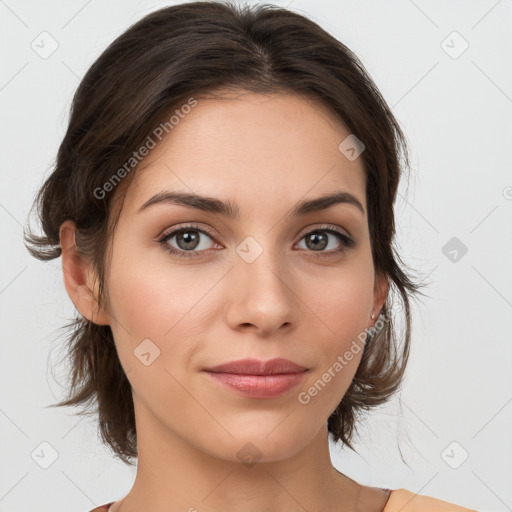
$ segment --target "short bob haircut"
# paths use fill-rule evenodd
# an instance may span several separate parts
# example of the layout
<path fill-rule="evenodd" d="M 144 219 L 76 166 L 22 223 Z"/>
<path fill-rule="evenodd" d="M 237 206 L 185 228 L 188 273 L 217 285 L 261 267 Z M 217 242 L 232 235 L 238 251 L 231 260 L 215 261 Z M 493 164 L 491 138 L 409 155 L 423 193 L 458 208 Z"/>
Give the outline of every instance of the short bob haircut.
<path fill-rule="evenodd" d="M 86 73 L 73 97 L 68 128 L 59 148 L 52 172 L 36 195 L 32 209 L 37 208 L 37 218 L 44 232 L 40 237 L 27 228 L 24 235 L 25 244 L 31 255 L 41 260 L 49 260 L 61 256 L 59 229 L 64 220 L 71 219 L 77 225 L 76 242 L 78 254 L 95 269 L 98 277 L 98 303 L 109 312 L 108 290 L 105 286 L 111 255 L 111 243 L 128 186 L 136 172 L 136 164 L 127 173 L 126 164 L 162 123 L 168 122 L 174 112 L 192 98 L 219 97 L 226 91 L 303 95 L 323 102 L 366 147 L 361 155 L 365 172 L 370 242 L 375 273 L 386 276 L 391 289 L 381 312 L 387 318 L 381 329 L 368 335 L 359 367 L 344 397 L 328 419 L 328 431 L 336 442 L 341 441 L 354 451 L 350 442 L 363 412 L 386 402 L 401 386 L 409 354 L 411 324 L 409 299 L 420 292 L 421 286 L 408 275 L 395 247 L 394 205 L 401 172 L 410 167 L 406 139 L 390 109 L 360 61 L 349 49 L 314 22 L 299 14 L 273 5 L 239 5 L 226 2 L 199 1 L 170 6 L 154 11 L 131 26 L 108 46 Z M 80 414 L 98 414 L 101 441 L 128 465 L 137 454 L 137 438 L 131 386 L 119 361 L 110 326 L 95 324 L 76 314 L 74 320 L 67 325 L 66 356 L 72 368 L 67 399 L 51 406 L 81 406 Z M 399 312 L 405 319 L 403 333 L 399 335 L 392 319 Z M 111 193 L 105 193 L 105 183 L 112 183 L 117 173 L 118 182 Z M 391 294 L 401 298 L 401 303 L 391 303 Z"/>

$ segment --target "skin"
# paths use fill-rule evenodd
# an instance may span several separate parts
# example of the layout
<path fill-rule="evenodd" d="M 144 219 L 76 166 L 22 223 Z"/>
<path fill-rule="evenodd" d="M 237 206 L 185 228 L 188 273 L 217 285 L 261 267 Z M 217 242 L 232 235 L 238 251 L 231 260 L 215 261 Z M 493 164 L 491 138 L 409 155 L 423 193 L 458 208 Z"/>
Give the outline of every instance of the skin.
<path fill-rule="evenodd" d="M 311 387 L 364 330 L 373 325 L 389 291 L 386 278 L 375 274 L 371 255 L 362 157 L 350 162 L 337 148 L 350 131 L 321 103 L 296 95 L 246 93 L 226 99 L 198 99 L 198 104 L 144 160 L 130 184 L 113 239 L 112 263 L 107 283 L 111 312 L 97 311 L 95 271 L 74 254 L 73 221 L 64 222 L 60 232 L 65 287 L 76 308 L 86 318 L 112 328 L 120 360 L 132 386 L 138 438 L 138 464 L 135 482 L 129 494 L 111 507 L 112 512 L 183 510 L 187 511 L 330 511 L 382 510 L 386 500 L 383 491 L 361 485 L 336 471 L 330 461 L 327 421 L 350 385 L 361 358 L 362 350 L 306 405 L 298 402 L 298 393 Z M 310 369 L 299 387 L 277 398 L 261 400 L 241 396 L 209 380 L 202 368 L 246 357 L 265 359 L 284 357 Z M 163 202 L 138 214 L 137 209 L 153 195 L 164 190 L 192 192 L 236 203 L 241 211 L 239 220 Z M 199 257 L 188 260 L 171 255 L 158 242 L 162 235 L 191 222 L 213 231 L 215 238 L 192 231 L 200 240 Z M 299 200 L 315 198 L 336 191 L 350 192 L 364 205 L 364 214 L 351 204 L 338 204 L 326 210 L 289 220 L 285 215 Z M 322 232 L 330 244 L 325 249 L 306 245 L 305 235 L 324 226 L 338 226 L 357 243 L 334 256 L 314 256 L 343 246 L 335 234 Z M 264 248 L 257 260 L 247 263 L 235 250 L 250 235 Z M 133 353 L 146 338 L 160 349 L 160 355 L 147 367 Z M 249 441 L 256 447 L 260 458 L 251 466 L 242 463 L 237 454 Z M 176 237 L 165 243 L 185 252 L 187 245 Z"/>

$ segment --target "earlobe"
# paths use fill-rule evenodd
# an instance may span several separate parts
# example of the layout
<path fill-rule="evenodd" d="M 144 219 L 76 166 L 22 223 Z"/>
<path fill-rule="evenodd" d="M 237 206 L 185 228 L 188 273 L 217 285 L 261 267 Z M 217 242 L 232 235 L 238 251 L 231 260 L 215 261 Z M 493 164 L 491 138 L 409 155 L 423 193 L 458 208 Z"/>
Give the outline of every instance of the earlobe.
<path fill-rule="evenodd" d="M 95 275 L 89 264 L 81 259 L 76 250 L 75 235 L 76 227 L 73 221 L 67 220 L 60 226 L 59 235 L 61 250 L 64 285 L 69 296 L 79 313 L 84 317 L 96 324 L 103 325 L 110 325 L 110 320 L 108 315 L 99 308 L 98 297 Z"/>

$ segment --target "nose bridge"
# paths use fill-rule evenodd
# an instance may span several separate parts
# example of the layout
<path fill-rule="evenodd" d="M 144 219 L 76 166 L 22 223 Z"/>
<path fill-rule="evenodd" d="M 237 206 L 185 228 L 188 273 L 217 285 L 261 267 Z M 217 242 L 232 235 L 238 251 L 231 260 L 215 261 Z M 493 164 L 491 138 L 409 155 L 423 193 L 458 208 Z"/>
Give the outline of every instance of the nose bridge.
<path fill-rule="evenodd" d="M 249 280 L 251 287 L 260 283 L 262 289 L 270 287 L 275 288 L 274 293 L 287 285 L 283 282 L 286 277 L 285 274 L 284 255 L 280 248 L 274 246 L 274 237 L 271 231 L 266 233 L 254 236 L 248 235 L 236 248 L 235 269 L 238 277 L 242 280 Z"/>
<path fill-rule="evenodd" d="M 285 254 L 275 246 L 273 231 L 259 235 L 246 237 L 236 248 L 236 254 L 233 271 L 231 277 L 234 289 L 231 307 L 237 313 L 230 318 L 238 323 L 250 323 L 264 330 L 271 331 L 278 328 L 284 323 L 291 321 L 294 298 L 289 281 L 291 273 L 286 270 Z"/>

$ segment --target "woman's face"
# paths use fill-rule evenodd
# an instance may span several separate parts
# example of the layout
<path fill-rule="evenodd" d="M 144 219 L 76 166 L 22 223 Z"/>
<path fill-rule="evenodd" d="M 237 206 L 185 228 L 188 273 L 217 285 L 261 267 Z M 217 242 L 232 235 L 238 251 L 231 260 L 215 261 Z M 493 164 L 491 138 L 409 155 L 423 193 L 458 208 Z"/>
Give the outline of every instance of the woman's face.
<path fill-rule="evenodd" d="M 236 461 L 247 455 L 268 461 L 286 458 L 307 445 L 318 433 L 345 394 L 362 356 L 361 334 L 374 323 L 370 314 L 379 312 L 387 290 L 384 279 L 376 282 L 370 248 L 362 158 L 349 159 L 338 147 L 350 133 L 324 107 L 300 96 L 246 94 L 230 99 L 201 99 L 172 129 L 169 136 L 146 156 L 128 190 L 113 241 L 111 269 L 107 282 L 111 311 L 111 325 L 120 359 L 133 390 L 138 430 L 144 423 L 160 436 L 181 440 L 217 458 Z M 246 358 L 264 360 L 283 357 L 307 369 L 290 389 L 274 396 L 249 394 L 213 378 L 204 368 Z M 352 202 L 329 202 L 295 212 L 299 204 L 334 194 L 350 194 L 362 209 Z M 154 196 L 169 193 L 208 197 L 190 201 L 200 208 L 165 199 L 147 205 Z M 269 378 L 255 377 L 264 387 Z M 188 228 L 180 234 L 171 234 L 183 226 Z M 220 202 L 232 207 L 221 211 Z M 340 230 L 342 237 L 327 229 Z"/>

